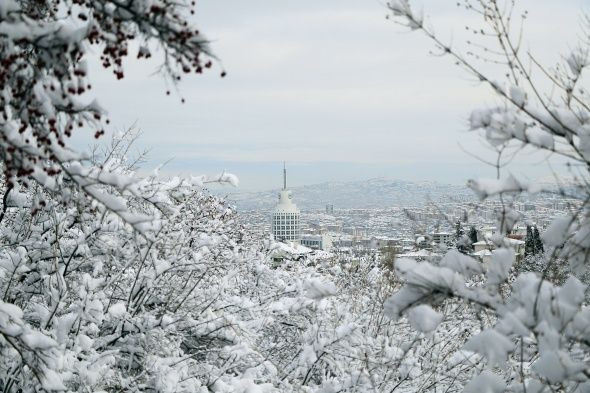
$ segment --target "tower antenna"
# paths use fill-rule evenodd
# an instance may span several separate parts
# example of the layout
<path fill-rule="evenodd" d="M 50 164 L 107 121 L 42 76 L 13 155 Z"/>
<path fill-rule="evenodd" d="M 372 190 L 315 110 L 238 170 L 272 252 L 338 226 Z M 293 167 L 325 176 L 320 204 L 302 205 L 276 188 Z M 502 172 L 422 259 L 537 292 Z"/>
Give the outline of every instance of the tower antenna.
<path fill-rule="evenodd" d="M 285 160 L 283 163 L 284 168 L 283 169 L 283 190 L 286 190 L 287 188 L 287 180 Z"/>

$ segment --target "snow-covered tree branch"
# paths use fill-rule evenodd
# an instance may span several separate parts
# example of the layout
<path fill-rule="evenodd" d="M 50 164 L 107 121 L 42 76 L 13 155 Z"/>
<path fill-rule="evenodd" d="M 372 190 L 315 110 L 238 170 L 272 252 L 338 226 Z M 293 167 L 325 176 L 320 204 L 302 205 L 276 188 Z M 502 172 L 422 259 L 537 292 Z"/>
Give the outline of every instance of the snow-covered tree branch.
<path fill-rule="evenodd" d="M 542 269 L 537 272 L 519 273 L 513 269 L 515 258 L 507 236 L 520 217 L 510 206 L 509 198 L 520 193 L 545 192 L 533 183 L 502 174 L 498 163 L 498 179 L 471 179 L 468 184 L 481 199 L 498 197 L 504 207 L 498 213 L 499 234 L 492 239 L 496 248 L 486 269 L 470 257 L 448 254 L 438 265 L 402 260 L 396 264 L 397 271 L 405 280 L 405 286 L 387 300 L 385 306 L 387 314 L 395 319 L 418 314 L 427 321 L 438 322 L 436 310 L 443 301 L 464 302 L 474 310 L 487 312 L 493 317 L 479 332 L 475 331 L 464 347 L 465 352 L 480 356 L 485 367 L 465 386 L 465 391 L 517 392 L 584 391 L 590 386 L 587 357 L 590 352 L 587 330 L 586 286 L 578 278 L 588 270 L 589 240 L 588 204 L 590 192 L 587 181 L 588 173 L 580 173 L 574 188 L 580 202 L 567 216 L 556 219 L 542 235 L 543 244 L 534 246 L 545 251 L 538 264 Z M 444 55 L 480 82 L 489 86 L 498 99 L 498 106 L 474 110 L 470 117 L 470 129 L 481 130 L 490 145 L 502 148 L 510 145 L 559 155 L 588 169 L 589 165 L 588 144 L 589 98 L 585 87 L 588 62 L 587 30 L 577 47 L 564 56 L 564 62 L 551 68 L 545 66 L 531 53 L 523 47 L 523 25 L 527 15 L 526 11 L 517 12 L 518 6 L 516 1 L 479 0 L 459 2 L 456 6 L 478 16 L 480 25 L 466 27 L 476 37 L 466 42 L 467 51 L 444 41 L 429 24 L 423 14 L 415 11 L 417 4 L 407 0 L 393 0 L 388 3 L 392 18 L 411 29 L 424 33 Z M 555 264 L 569 264 L 569 276 L 561 286 L 549 281 L 550 272 L 556 271 Z"/>

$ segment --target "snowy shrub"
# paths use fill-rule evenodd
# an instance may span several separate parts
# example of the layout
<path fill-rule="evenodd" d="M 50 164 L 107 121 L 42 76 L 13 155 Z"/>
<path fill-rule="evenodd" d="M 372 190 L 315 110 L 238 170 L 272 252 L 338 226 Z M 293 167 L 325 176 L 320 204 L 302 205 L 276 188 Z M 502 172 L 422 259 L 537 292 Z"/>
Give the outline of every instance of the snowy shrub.
<path fill-rule="evenodd" d="M 461 304 L 448 304 L 446 309 L 439 313 L 431 310 L 425 315 L 418 313 L 411 323 L 423 327 L 423 333 L 413 332 L 407 321 L 393 321 L 385 316 L 383 303 L 396 288 L 380 268 L 367 258 L 362 258 L 354 268 L 346 269 L 332 258 L 323 261 L 317 261 L 314 266 L 307 266 L 302 262 L 294 262 L 287 271 L 281 266 L 275 269 L 262 268 L 256 286 L 263 288 L 267 297 L 275 298 L 268 308 L 263 337 L 256 346 L 277 368 L 276 382 L 280 391 L 332 392 L 399 391 L 433 390 L 435 386 L 456 389 L 469 381 L 465 357 L 451 359 L 466 341 L 465 330 L 477 329 L 477 318 Z M 431 328 L 440 323 L 438 331 L 432 333 Z M 309 288 L 315 288 L 314 295 L 310 297 Z M 314 296 L 318 291 L 322 297 Z"/>
<path fill-rule="evenodd" d="M 465 392 L 521 392 L 590 391 L 590 335 L 587 316 L 590 312 L 585 300 L 587 288 L 578 278 L 588 270 L 590 250 L 589 189 L 585 174 L 577 174 L 578 181 L 573 187 L 558 189 L 557 194 L 580 200 L 571 207 L 571 214 L 557 219 L 541 236 L 545 253 L 518 265 L 514 274 L 515 256 L 506 237 L 520 217 L 511 207 L 511 197 L 524 192 L 556 192 L 552 190 L 541 190 L 536 184 L 501 173 L 503 154 L 513 147 L 542 151 L 561 156 L 587 169 L 590 163 L 590 99 L 585 87 L 589 48 L 588 29 L 579 45 L 554 68 L 546 68 L 529 52 L 523 50 L 520 23 L 525 20 L 526 11 L 519 20 L 515 2 L 490 0 L 475 1 L 467 0 L 456 5 L 480 16 L 481 26 L 466 26 L 474 38 L 469 40 L 467 53 L 443 41 L 415 10 L 417 5 L 410 1 L 391 1 L 389 7 L 393 18 L 413 30 L 420 30 L 433 41 L 443 56 L 448 56 L 468 73 L 491 88 L 497 97 L 498 105 L 473 111 L 470 117 L 470 129 L 480 131 L 498 154 L 497 179 L 473 179 L 468 184 L 481 199 L 497 197 L 502 203 L 497 219 L 501 232 L 492 239 L 495 249 L 491 261 L 482 272 L 471 278 L 468 267 L 477 264 L 468 257 L 445 264 L 435 265 L 404 260 L 397 261 L 396 270 L 405 280 L 404 287 L 385 301 L 386 314 L 395 320 L 407 314 L 414 327 L 423 330 L 438 321 L 438 308 L 447 302 L 464 304 L 480 316 L 480 328 L 469 331 L 470 337 L 460 352 L 470 356 L 468 371 L 475 374 L 464 387 Z M 555 265 L 568 263 L 568 269 Z"/>
<path fill-rule="evenodd" d="M 243 333 L 249 329 L 241 325 L 237 311 L 243 304 L 233 278 L 241 267 L 242 231 L 234 220 L 235 212 L 222 201 L 209 195 L 200 188 L 203 178 L 159 180 L 155 177 L 133 178 L 120 155 L 126 150 L 124 142 L 116 145 L 104 161 L 78 168 L 78 173 L 84 172 L 84 182 L 94 177 L 110 176 L 120 187 L 93 184 L 83 191 L 78 182 L 64 180 L 58 183 L 67 203 L 42 187 L 34 186 L 24 191 L 17 183 L 9 194 L 0 232 L 0 289 L 2 296 L 0 303 L 0 366 L 3 389 L 33 391 L 40 385 L 46 390 L 98 391 L 109 390 L 143 391 L 149 387 L 159 391 L 199 391 L 199 386 L 213 385 L 228 373 L 222 364 L 238 368 L 244 361 L 238 357 L 230 361 L 223 356 L 229 347 L 242 345 Z M 97 203 L 93 196 L 100 193 L 109 204 Z M 245 359 L 253 354 L 245 348 L 241 352 Z"/>
<path fill-rule="evenodd" d="M 234 221 L 234 212 L 224 202 L 203 192 L 202 185 L 210 181 L 236 184 L 236 178 L 228 173 L 213 179 L 203 178 L 161 180 L 156 176 L 138 178 L 127 162 L 127 135 L 119 136 L 103 156 L 80 154 L 69 148 L 68 139 L 76 129 L 91 130 L 98 139 L 108 123 L 105 109 L 92 97 L 87 58 L 91 52 L 100 52 L 103 67 L 112 69 L 117 78 L 124 78 L 123 60 L 127 57 L 150 58 L 154 49 L 162 58 L 161 73 L 174 85 L 188 72 L 200 73 L 212 65 L 205 37 L 186 21 L 193 11 L 195 2 L 160 0 L 54 1 L 4 0 L 0 2 L 0 141 L 2 203 L 0 234 L 0 386 L 4 392 L 28 391 L 203 391 L 218 383 L 234 383 L 223 378 L 236 375 L 230 367 L 241 367 L 252 354 L 244 349 L 241 357 L 228 360 L 223 348 L 240 344 L 243 330 L 235 311 L 241 302 L 231 303 L 236 290 L 232 277 L 240 261 L 242 233 Z"/>

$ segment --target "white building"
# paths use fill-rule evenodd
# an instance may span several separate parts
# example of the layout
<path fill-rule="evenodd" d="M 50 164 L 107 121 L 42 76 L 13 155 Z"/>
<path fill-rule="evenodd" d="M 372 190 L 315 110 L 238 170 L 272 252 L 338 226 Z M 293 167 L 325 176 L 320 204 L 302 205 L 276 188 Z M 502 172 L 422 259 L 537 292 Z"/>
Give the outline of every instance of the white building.
<path fill-rule="evenodd" d="M 488 238 L 484 238 L 483 240 L 473 243 L 474 251 L 473 255 L 478 257 L 485 263 L 491 260 L 492 251 L 496 249 L 496 245 Z M 514 250 L 516 259 L 518 262 L 524 258 L 525 250 L 525 242 L 517 239 L 507 238 L 508 237 L 502 239 L 504 247 L 510 247 Z"/>
<path fill-rule="evenodd" d="M 318 235 L 306 235 L 302 236 L 301 241 L 302 245 L 310 248 L 319 250 L 328 251 L 332 248 L 332 241 L 331 237 L 327 234 L 322 234 Z"/>
<path fill-rule="evenodd" d="M 275 240 L 282 241 L 287 241 L 299 243 L 301 239 L 300 218 L 300 212 L 296 205 L 293 203 L 291 191 L 287 190 L 286 175 L 286 170 L 284 167 L 283 174 L 283 188 L 279 194 L 279 201 L 272 214 L 271 231 Z"/>
<path fill-rule="evenodd" d="M 443 232 L 436 232 L 431 234 L 431 236 L 433 243 L 435 243 L 439 245 L 450 245 L 452 244 L 454 239 L 454 235 L 453 233 Z"/>

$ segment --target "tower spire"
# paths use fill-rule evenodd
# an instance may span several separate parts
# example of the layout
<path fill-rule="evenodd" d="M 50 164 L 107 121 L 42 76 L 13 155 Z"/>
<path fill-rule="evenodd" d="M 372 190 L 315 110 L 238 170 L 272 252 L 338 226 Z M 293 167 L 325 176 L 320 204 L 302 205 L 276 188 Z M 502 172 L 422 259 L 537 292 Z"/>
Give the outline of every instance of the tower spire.
<path fill-rule="evenodd" d="M 286 190 L 287 188 L 287 180 L 286 169 L 285 160 L 283 163 L 284 168 L 283 169 L 283 190 Z"/>

